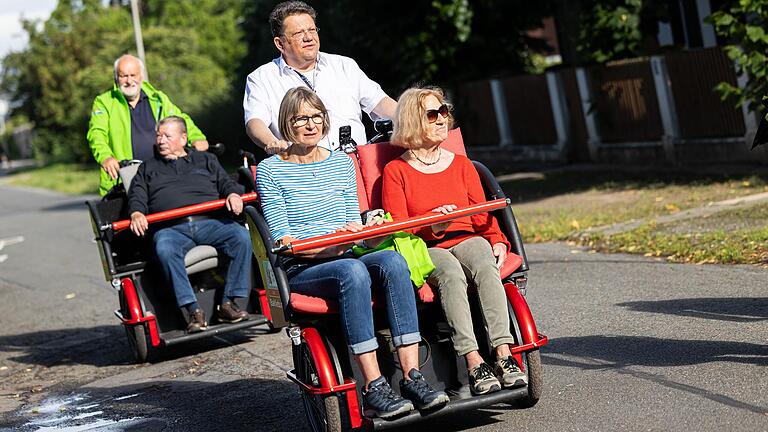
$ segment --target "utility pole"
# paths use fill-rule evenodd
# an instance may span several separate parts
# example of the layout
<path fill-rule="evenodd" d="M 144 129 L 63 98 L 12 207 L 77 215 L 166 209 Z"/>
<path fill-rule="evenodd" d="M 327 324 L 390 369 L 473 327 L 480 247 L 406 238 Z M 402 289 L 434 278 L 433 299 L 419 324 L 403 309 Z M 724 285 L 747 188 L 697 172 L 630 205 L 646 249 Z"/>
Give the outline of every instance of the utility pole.
<path fill-rule="evenodd" d="M 143 79 L 148 81 L 148 68 L 147 63 L 145 57 L 143 41 L 140 24 L 139 15 L 138 0 L 130 0 L 134 31 L 137 50 L 138 56 L 144 64 L 145 68 L 143 72 L 144 76 Z"/>

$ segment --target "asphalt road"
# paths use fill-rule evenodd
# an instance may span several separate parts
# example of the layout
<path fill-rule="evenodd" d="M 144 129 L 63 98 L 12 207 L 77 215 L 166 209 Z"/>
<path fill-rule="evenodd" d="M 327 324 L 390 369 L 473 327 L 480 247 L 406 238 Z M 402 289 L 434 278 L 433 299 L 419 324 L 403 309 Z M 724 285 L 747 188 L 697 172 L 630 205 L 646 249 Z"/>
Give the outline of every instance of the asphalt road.
<path fill-rule="evenodd" d="M 562 244 L 528 245 L 532 270 L 528 298 L 540 331 L 550 336 L 550 344 L 541 350 L 545 374 L 545 393 L 538 405 L 524 411 L 501 405 L 442 419 L 429 426 L 433 430 L 505 431 L 519 428 L 534 431 L 768 431 L 768 270 L 744 266 L 680 265 L 638 256 L 594 254 Z M 289 342 L 284 334 L 268 334 L 258 328 L 170 351 L 168 359 L 156 364 L 134 365 L 122 330 L 112 314 L 117 298 L 104 280 L 82 198 L 0 185 L 0 430 L 45 431 L 126 430 L 157 431 L 217 430 L 294 431 L 307 429 L 296 388 L 285 379 L 284 371 L 291 367 Z"/>

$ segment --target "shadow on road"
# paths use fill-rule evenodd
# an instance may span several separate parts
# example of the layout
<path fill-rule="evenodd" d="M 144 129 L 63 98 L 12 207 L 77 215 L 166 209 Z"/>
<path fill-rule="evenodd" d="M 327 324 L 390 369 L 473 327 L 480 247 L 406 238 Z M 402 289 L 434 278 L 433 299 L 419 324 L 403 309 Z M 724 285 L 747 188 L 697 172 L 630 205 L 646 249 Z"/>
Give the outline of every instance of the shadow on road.
<path fill-rule="evenodd" d="M 129 364 L 135 362 L 124 331 L 121 325 L 113 325 L 88 328 L 59 329 L 12 335 L 0 336 L 0 352 L 21 353 L 8 358 L 15 362 L 27 365 L 38 365 L 48 367 L 71 364 L 89 365 L 99 367 Z M 189 343 L 177 345 L 166 349 L 159 360 L 171 360 L 250 341 L 253 337 L 267 333 L 265 329 L 254 328 L 248 331 L 229 333 Z"/>
<path fill-rule="evenodd" d="M 719 361 L 768 366 L 768 346 L 755 344 L 735 342 L 663 339 L 647 337 L 619 336 L 588 336 L 551 339 L 542 357 L 546 365 L 561 366 L 586 370 L 609 370 L 614 373 L 627 375 L 652 382 L 658 385 L 700 396 L 725 405 L 763 415 L 768 407 L 755 405 L 703 388 L 677 381 L 660 374 L 638 370 L 632 366 L 670 367 Z"/>
<path fill-rule="evenodd" d="M 633 311 L 658 313 L 726 321 L 741 322 L 747 323 L 768 320 L 768 298 L 746 297 L 748 298 L 702 298 L 649 301 L 641 301 L 621 303 L 616 305 L 626 307 Z"/>
<path fill-rule="evenodd" d="M 236 431 L 253 430 L 294 432 L 307 429 L 300 400 L 296 392 L 296 386 L 287 380 L 242 379 L 221 383 L 210 382 L 210 378 L 203 373 L 198 376 L 191 376 L 175 380 L 165 380 L 103 389 L 97 388 L 85 388 L 68 395 L 54 397 L 42 402 L 40 412 L 31 419 L 28 412 L 20 411 L 8 424 L 0 425 L 16 431 L 37 431 L 43 423 L 47 430 L 65 430 L 77 426 L 77 430 L 85 430 L 90 426 L 120 426 L 113 430 L 129 431 L 189 431 L 193 430 L 218 431 Z"/>
<path fill-rule="evenodd" d="M 288 380 L 242 379 L 226 382 L 212 382 L 220 377 L 203 373 L 196 376 L 107 388 L 84 388 L 68 395 L 52 397 L 39 404 L 46 409 L 30 418 L 28 411 L 19 411 L 9 423 L 0 425 L 20 432 L 37 431 L 42 423 L 50 431 L 63 430 L 76 426 L 85 431 L 90 425 L 119 426 L 107 430 L 136 431 L 188 431 L 192 430 L 219 431 L 259 431 L 294 432 L 308 429 L 303 405 L 295 385 Z M 430 430 L 465 430 L 504 422 L 496 417 L 513 408 L 499 405 L 498 409 L 481 409 L 437 419 L 429 424 Z M 404 431 L 424 431 L 424 425 L 398 429 Z"/>
<path fill-rule="evenodd" d="M 41 208 L 41 211 L 81 211 L 85 214 L 87 214 L 88 209 L 85 203 L 85 199 L 77 197 L 77 200 L 64 202 L 46 207 Z"/>
<path fill-rule="evenodd" d="M 660 339 L 661 338 L 630 336 L 596 336 L 570 337 L 551 339 L 545 351 L 549 354 L 558 354 L 596 360 L 607 364 L 597 363 L 586 365 L 583 369 L 602 369 L 635 365 L 659 367 L 689 365 L 720 361 L 768 366 L 768 346 L 749 343 L 725 341 Z M 555 364 L 560 360 L 551 359 Z"/>
<path fill-rule="evenodd" d="M 12 335 L 0 336 L 0 352 L 19 352 L 22 353 L 9 359 L 22 364 L 50 367 L 63 364 L 84 364 L 98 367 L 129 363 L 132 359 L 126 338 L 120 325 L 85 328 L 75 328 L 50 330 Z"/>

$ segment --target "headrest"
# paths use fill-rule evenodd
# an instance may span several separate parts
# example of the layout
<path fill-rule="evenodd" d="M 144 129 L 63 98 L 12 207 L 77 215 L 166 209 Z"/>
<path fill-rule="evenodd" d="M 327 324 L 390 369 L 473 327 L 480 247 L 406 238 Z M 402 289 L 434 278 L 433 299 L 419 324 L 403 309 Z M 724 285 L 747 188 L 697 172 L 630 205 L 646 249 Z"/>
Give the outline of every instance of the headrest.
<path fill-rule="evenodd" d="M 358 192 L 361 210 L 381 208 L 381 178 L 385 165 L 405 152 L 404 148 L 388 143 L 376 143 L 356 147 L 359 159 L 360 175 L 363 183 L 358 182 Z M 440 146 L 456 154 L 466 155 L 460 127 L 449 131 L 447 139 Z M 364 204 L 363 196 L 367 197 L 367 209 Z M 364 194 L 360 191 L 362 187 Z"/>

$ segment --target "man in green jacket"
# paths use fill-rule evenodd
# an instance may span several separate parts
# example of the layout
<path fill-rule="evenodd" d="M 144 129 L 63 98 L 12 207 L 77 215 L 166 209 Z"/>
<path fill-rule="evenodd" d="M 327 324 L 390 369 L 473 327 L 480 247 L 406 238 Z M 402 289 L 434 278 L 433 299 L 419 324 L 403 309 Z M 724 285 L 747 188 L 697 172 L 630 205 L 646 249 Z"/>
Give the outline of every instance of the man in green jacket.
<path fill-rule="evenodd" d="M 104 196 L 116 183 L 120 160 L 146 160 L 152 158 L 156 139 L 156 122 L 171 115 L 181 116 L 186 122 L 188 131 L 188 142 L 198 150 L 204 151 L 208 149 L 208 143 L 205 136 L 193 122 L 190 117 L 173 104 L 166 94 L 156 89 L 143 79 L 144 66 L 140 59 L 130 55 L 124 55 L 116 60 L 114 65 L 115 83 L 113 89 L 97 96 L 94 101 L 87 135 L 87 139 L 95 159 L 102 166 L 99 193 Z"/>

